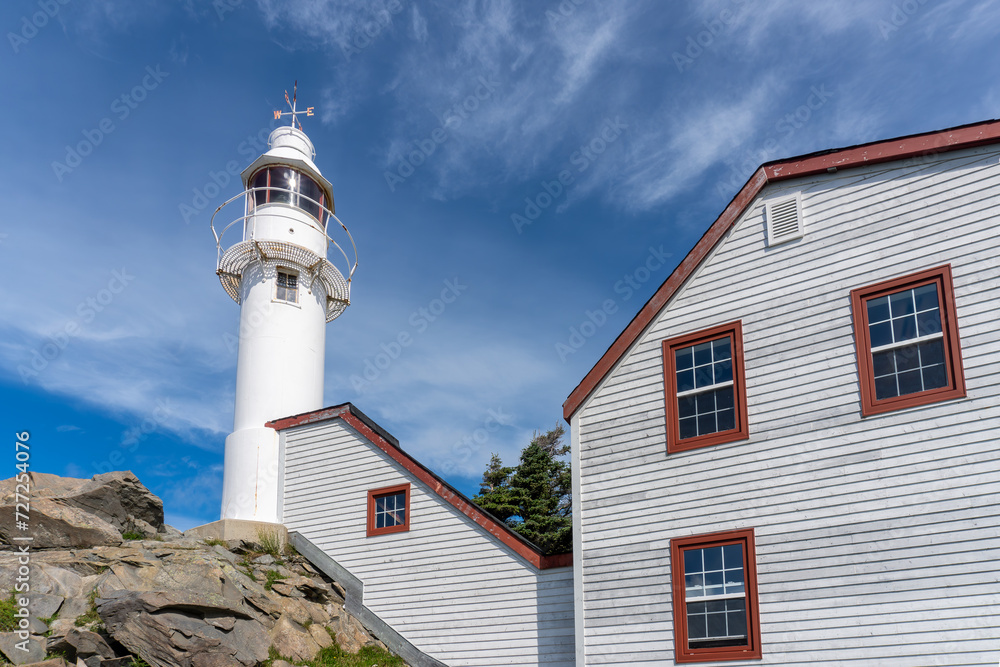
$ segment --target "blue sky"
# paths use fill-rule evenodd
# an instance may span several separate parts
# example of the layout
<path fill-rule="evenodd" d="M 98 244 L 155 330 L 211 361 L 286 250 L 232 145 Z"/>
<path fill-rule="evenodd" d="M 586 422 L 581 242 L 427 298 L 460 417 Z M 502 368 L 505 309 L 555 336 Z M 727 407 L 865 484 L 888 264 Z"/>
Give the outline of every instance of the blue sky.
<path fill-rule="evenodd" d="M 223 440 L 232 427 L 238 310 L 214 276 L 216 248 L 208 225 L 212 210 L 241 189 L 235 176 L 260 153 L 286 89 L 299 80 L 299 99 L 317 110 L 303 125 L 317 148 L 317 163 L 334 188 L 338 211 L 360 249 L 350 309 L 327 327 L 326 405 L 351 401 L 400 439 L 402 447 L 471 496 L 492 451 L 511 464 L 533 433 L 560 423 L 562 402 L 760 163 L 768 160 L 998 117 L 1000 6 L 987 0 L 845 0 L 827 3 L 775 0 L 490 2 L 409 0 L 238 0 L 155 2 L 139 0 L 36 0 L 2 4 L 3 143 L 0 255 L 6 278 L 0 305 L 0 400 L 4 432 L 31 431 L 33 470 L 85 477 L 110 469 L 131 469 L 165 501 L 168 522 L 183 528 L 219 518 Z M 414 341 L 389 360 L 377 356 L 403 332 Z M 460 295 L 441 312 L 434 302 L 450 281 Z M 419 309 L 439 310 L 432 322 Z"/>

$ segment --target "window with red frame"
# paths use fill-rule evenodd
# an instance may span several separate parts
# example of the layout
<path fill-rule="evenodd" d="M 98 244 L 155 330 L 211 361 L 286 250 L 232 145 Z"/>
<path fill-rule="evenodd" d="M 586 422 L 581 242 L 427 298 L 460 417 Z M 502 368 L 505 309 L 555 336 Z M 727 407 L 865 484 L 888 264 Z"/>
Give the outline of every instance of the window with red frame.
<path fill-rule="evenodd" d="M 675 660 L 679 663 L 757 659 L 762 656 L 757 595 L 756 566 L 753 528 L 671 540 L 671 557 L 675 646 Z"/>
<path fill-rule="evenodd" d="M 370 536 L 400 532 L 409 530 L 410 516 L 409 508 L 410 502 L 410 484 L 405 484 L 371 490 L 368 493 L 368 520 L 367 535 Z"/>
<path fill-rule="evenodd" d="M 662 342 L 666 403 L 668 452 L 676 452 L 749 438 L 747 416 L 745 382 L 743 370 L 742 324 L 738 321 L 698 332 L 666 340 Z"/>
<path fill-rule="evenodd" d="M 866 416 L 966 396 L 950 265 L 946 265 L 851 291 L 852 312 L 861 390 L 862 414 Z"/>

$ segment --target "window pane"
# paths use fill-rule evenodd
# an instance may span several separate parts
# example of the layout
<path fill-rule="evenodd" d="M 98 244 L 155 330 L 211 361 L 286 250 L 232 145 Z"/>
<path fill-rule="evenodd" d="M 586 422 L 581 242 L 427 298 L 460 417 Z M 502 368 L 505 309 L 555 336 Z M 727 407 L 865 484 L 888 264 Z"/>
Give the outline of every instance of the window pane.
<path fill-rule="evenodd" d="M 939 310 L 932 310 L 918 314 L 918 333 L 921 337 L 941 332 L 941 319 Z"/>
<path fill-rule="evenodd" d="M 728 360 L 732 358 L 731 347 L 731 343 L 728 336 L 725 338 L 713 341 L 713 357 L 716 362 Z"/>
<path fill-rule="evenodd" d="M 696 396 L 688 396 L 678 399 L 678 413 L 681 418 L 696 416 Z"/>
<path fill-rule="evenodd" d="M 878 347 L 889 344 L 893 342 L 892 335 L 892 327 L 890 322 L 879 323 L 869 326 L 869 335 L 872 347 Z"/>
<path fill-rule="evenodd" d="M 732 364 L 731 360 L 727 360 L 716 363 L 715 368 L 715 382 L 718 383 L 733 381 Z"/>
<path fill-rule="evenodd" d="M 694 381 L 694 370 L 685 370 L 677 372 L 677 389 L 678 393 L 691 390 L 695 388 Z"/>
<path fill-rule="evenodd" d="M 709 386 L 714 384 L 712 366 L 708 365 L 709 366 L 699 366 L 695 368 L 695 386 L 699 388 Z"/>
<path fill-rule="evenodd" d="M 714 571 L 712 572 L 706 572 L 704 576 L 705 588 L 705 595 L 712 596 L 724 594 L 724 576 L 722 571 Z"/>
<path fill-rule="evenodd" d="M 881 399 L 894 397 L 899 395 L 897 388 L 895 375 L 890 375 L 875 379 L 876 398 Z"/>
<path fill-rule="evenodd" d="M 297 175 L 292 169 L 281 167 L 270 167 L 271 177 L 269 201 L 273 203 L 282 203 L 291 204 L 293 201 L 293 195 L 287 191 L 297 189 Z"/>
<path fill-rule="evenodd" d="M 731 544 L 723 547 L 723 558 L 726 570 L 729 570 L 733 568 L 740 568 L 740 572 L 742 572 L 743 557 L 743 549 L 741 544 Z"/>
<path fill-rule="evenodd" d="M 709 637 L 725 637 L 729 636 L 727 630 L 726 613 L 723 611 L 719 613 L 709 613 L 707 616 L 707 633 Z"/>
<path fill-rule="evenodd" d="M 732 408 L 727 410 L 720 410 L 717 414 L 717 427 L 719 432 L 730 430 L 735 428 L 735 412 Z"/>
<path fill-rule="evenodd" d="M 704 343 L 694 346 L 694 358 L 696 367 L 709 364 L 712 362 L 712 346 L 710 342 L 708 343 Z"/>
<path fill-rule="evenodd" d="M 682 439 L 694 437 L 698 435 L 697 424 L 697 417 L 691 417 L 689 418 L 684 418 L 679 420 L 679 437 Z"/>
<path fill-rule="evenodd" d="M 867 303 L 868 320 L 870 324 L 886 321 L 889 319 L 888 297 L 881 297 L 876 299 L 870 299 Z"/>
<path fill-rule="evenodd" d="M 922 381 L 920 371 L 919 370 L 908 371 L 897 374 L 897 381 L 899 389 L 899 394 L 903 395 L 915 393 L 922 391 Z"/>
<path fill-rule="evenodd" d="M 911 314 L 902 318 L 893 320 L 893 332 L 894 342 L 902 342 L 916 337 L 917 326 L 916 317 Z"/>
<path fill-rule="evenodd" d="M 934 389 L 947 386 L 948 382 L 943 364 L 921 369 L 924 390 Z"/>
<path fill-rule="evenodd" d="M 699 435 L 717 432 L 716 412 L 709 412 L 711 413 L 697 416 L 697 426 Z"/>
<path fill-rule="evenodd" d="M 922 366 L 931 366 L 944 363 L 944 341 L 939 339 L 920 344 L 919 348 L 920 362 Z"/>
<path fill-rule="evenodd" d="M 895 318 L 915 312 L 914 311 L 912 289 L 889 295 L 889 301 L 891 316 Z"/>
<path fill-rule="evenodd" d="M 919 367 L 920 363 L 918 351 L 918 346 L 912 345 L 902 348 L 897 348 L 894 352 L 894 358 L 897 372 L 901 372 L 914 369 Z"/>
<path fill-rule="evenodd" d="M 731 387 L 714 391 L 716 407 L 717 410 L 721 410 L 732 409 L 734 404 L 734 393 Z"/>
<path fill-rule="evenodd" d="M 253 178 L 251 185 L 252 188 L 263 188 L 254 192 L 254 200 L 256 205 L 264 204 L 267 200 L 267 193 L 266 189 L 267 183 L 267 169 L 261 169 Z"/>
<path fill-rule="evenodd" d="M 728 600 L 728 606 L 730 610 L 727 615 L 728 627 L 729 636 L 747 636 L 747 629 L 745 605 L 745 600 L 741 599 L 739 600 Z"/>
<path fill-rule="evenodd" d="M 694 364 L 693 353 L 693 348 L 688 347 L 676 350 L 675 353 L 675 361 L 677 370 L 683 370 L 692 368 Z"/>
<path fill-rule="evenodd" d="M 722 570 L 723 560 L 723 552 L 722 547 L 711 547 L 703 550 L 704 558 L 704 567 L 705 571 L 718 570 Z"/>
<path fill-rule="evenodd" d="M 894 354 L 892 350 L 873 354 L 873 371 L 875 376 L 879 377 L 890 374 L 895 373 Z"/>
<path fill-rule="evenodd" d="M 938 309 L 939 303 L 936 283 L 933 283 L 913 289 L 914 299 L 917 311 L 922 311 L 932 309 Z"/>
<path fill-rule="evenodd" d="M 299 206 L 317 220 L 321 219 L 319 203 L 322 198 L 322 191 L 316 182 L 307 176 L 301 174 L 299 191 L 305 196 L 299 198 Z M 309 200 L 315 200 L 316 204 Z"/>

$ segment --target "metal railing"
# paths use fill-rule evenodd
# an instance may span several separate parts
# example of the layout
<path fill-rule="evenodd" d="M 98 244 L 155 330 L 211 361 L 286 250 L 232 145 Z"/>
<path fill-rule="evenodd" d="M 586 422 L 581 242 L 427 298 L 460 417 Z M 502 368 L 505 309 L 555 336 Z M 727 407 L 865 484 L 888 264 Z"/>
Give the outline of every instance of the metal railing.
<path fill-rule="evenodd" d="M 343 273 L 349 286 L 358 264 L 357 248 L 352 235 L 344 224 L 331 210 L 312 198 L 290 189 L 271 186 L 264 186 L 247 189 L 224 202 L 216 208 L 210 221 L 210 227 L 217 244 L 217 266 L 221 266 L 221 262 L 224 252 L 222 242 L 224 236 L 236 223 L 241 223 L 243 237 L 240 242 L 256 239 L 256 216 L 261 215 L 258 209 L 262 206 L 268 206 L 267 215 L 281 216 L 280 207 L 285 207 L 305 213 L 309 217 L 307 224 L 322 235 L 326 240 L 323 258 L 327 259 L 331 244 L 339 251 L 345 262 L 346 273 Z M 319 220 L 306 209 L 289 202 L 267 202 L 263 204 L 255 204 L 255 193 L 273 191 L 287 193 L 298 201 L 307 201 L 313 204 L 316 210 L 321 211 L 321 217 L 326 219 L 326 224 Z M 221 231 L 217 231 L 214 224 L 216 216 L 226 207 L 241 197 L 245 197 L 244 214 L 226 225 Z M 333 239 L 326 231 L 330 220 L 336 221 L 344 231 L 351 245 L 354 256 L 353 264 L 342 246 Z M 297 222 L 302 222 L 301 217 L 286 216 Z M 252 209 L 250 203 L 254 202 Z"/>

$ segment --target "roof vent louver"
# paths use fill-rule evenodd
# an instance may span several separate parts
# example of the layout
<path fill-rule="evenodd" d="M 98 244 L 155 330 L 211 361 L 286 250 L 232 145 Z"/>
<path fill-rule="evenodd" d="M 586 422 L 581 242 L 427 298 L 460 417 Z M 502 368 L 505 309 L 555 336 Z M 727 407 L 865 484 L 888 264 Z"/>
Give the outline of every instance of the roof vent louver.
<path fill-rule="evenodd" d="M 771 201 L 766 206 L 767 242 L 769 247 L 803 237 L 803 228 L 801 216 L 800 197 L 797 195 L 789 198 Z"/>

